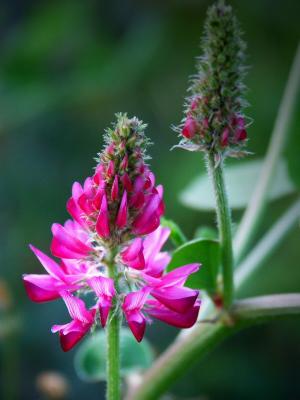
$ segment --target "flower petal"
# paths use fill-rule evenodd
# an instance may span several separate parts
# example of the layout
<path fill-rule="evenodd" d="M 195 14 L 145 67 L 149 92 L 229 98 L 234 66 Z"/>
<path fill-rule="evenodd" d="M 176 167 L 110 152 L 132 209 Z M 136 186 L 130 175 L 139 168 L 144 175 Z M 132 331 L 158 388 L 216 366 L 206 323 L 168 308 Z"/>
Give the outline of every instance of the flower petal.
<path fill-rule="evenodd" d="M 25 288 L 27 294 L 30 299 L 35 302 L 45 302 L 49 301 L 54 300 L 60 297 L 59 290 L 63 289 L 63 287 L 57 289 L 57 280 L 49 275 L 42 275 L 30 274 L 23 276 L 23 281 Z"/>
<path fill-rule="evenodd" d="M 194 305 L 199 294 L 199 291 L 187 288 L 177 287 L 169 287 L 165 289 L 155 289 L 151 291 L 151 295 L 161 302 L 163 305 L 172 310 L 179 313 L 184 313 L 188 311 Z"/>
<path fill-rule="evenodd" d="M 119 228 L 123 228 L 126 226 L 127 220 L 128 209 L 127 198 L 127 193 L 125 189 L 122 196 L 122 198 L 121 203 L 119 209 L 116 221 L 116 223 Z"/>
<path fill-rule="evenodd" d="M 121 256 L 123 263 L 132 268 L 139 269 L 143 269 L 145 265 L 145 262 L 143 252 L 143 241 L 141 238 L 137 238 L 133 240 L 131 244 L 124 249 L 121 253 Z"/>
<path fill-rule="evenodd" d="M 96 229 L 99 236 L 105 238 L 109 237 L 110 233 L 109 220 L 108 208 L 106 195 L 104 194 L 102 198 L 102 200 L 101 205 L 96 224 Z"/>
<path fill-rule="evenodd" d="M 61 267 L 53 260 L 41 251 L 33 246 L 34 245 L 29 245 L 30 248 L 38 259 L 47 272 L 52 276 L 55 277 L 60 280 L 64 281 L 64 273 Z"/>
<path fill-rule="evenodd" d="M 180 267 L 177 268 L 163 276 L 161 280 L 161 287 L 178 286 L 183 286 L 190 274 L 191 274 L 199 270 L 200 264 L 194 263 L 190 264 L 188 264 L 184 266 Z"/>
<path fill-rule="evenodd" d="M 154 300 L 147 302 L 147 304 L 151 305 L 151 308 L 146 311 L 151 316 L 168 324 L 174 326 L 178 328 L 189 328 L 193 326 L 197 320 L 200 307 L 200 302 L 196 302 L 194 306 L 189 310 L 185 313 L 181 314 L 170 310 L 164 307 L 159 305 L 159 303 Z"/>

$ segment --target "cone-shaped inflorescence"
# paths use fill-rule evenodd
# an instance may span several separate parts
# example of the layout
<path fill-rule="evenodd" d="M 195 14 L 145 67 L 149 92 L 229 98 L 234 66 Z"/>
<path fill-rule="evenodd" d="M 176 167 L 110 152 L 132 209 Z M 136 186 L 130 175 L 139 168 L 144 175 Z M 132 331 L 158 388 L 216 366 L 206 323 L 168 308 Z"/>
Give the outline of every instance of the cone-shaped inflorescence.
<path fill-rule="evenodd" d="M 245 117 L 242 110 L 247 104 L 243 98 L 245 87 L 243 80 L 245 74 L 244 57 L 245 44 L 241 39 L 241 34 L 238 23 L 230 6 L 225 5 L 223 1 L 219 1 L 208 10 L 201 47 L 202 53 L 197 62 L 197 72 L 193 79 L 189 90 L 191 95 L 186 100 L 185 117 L 181 126 L 175 129 L 184 137 L 179 146 L 189 150 L 214 152 L 216 162 L 225 156 L 240 156 L 244 153 L 243 149 L 247 136 L 245 128 Z"/>
<path fill-rule="evenodd" d="M 117 114 L 117 123 L 106 131 L 105 141 L 106 145 L 103 151 L 98 154 L 98 164 L 93 180 L 103 195 L 102 200 L 103 212 L 101 217 L 101 206 L 96 225 L 97 234 L 105 241 L 109 241 L 115 244 L 124 242 L 134 235 L 149 233 L 159 226 L 159 218 L 163 211 L 163 205 L 161 187 L 154 188 L 155 178 L 145 162 L 148 158 L 146 151 L 149 141 L 144 132 L 146 125 L 136 118 L 129 119 L 126 114 Z M 107 218 L 103 218 L 103 214 L 107 214 Z"/>
<path fill-rule="evenodd" d="M 155 186 L 155 178 L 146 163 L 147 156 L 145 150 L 149 142 L 144 133 L 145 125 L 135 118 L 129 119 L 126 114 L 118 114 L 116 123 L 106 133 L 106 143 L 104 149 L 98 156 L 96 169 L 91 176 L 86 178 L 82 186 L 78 181 L 73 184 L 71 197 L 67 203 L 67 209 L 72 218 L 66 221 L 63 225 L 55 222 L 52 226 L 53 239 L 51 245 L 51 252 L 59 261 L 57 262 L 33 246 L 30 248 L 48 273 L 23 275 L 24 284 L 29 297 L 35 302 L 43 302 L 62 298 L 68 309 L 71 319 L 70 323 L 52 326 L 52 332 L 58 332 L 63 350 L 67 351 L 74 347 L 78 341 L 82 339 L 99 320 L 102 327 L 110 323 L 110 315 L 119 315 L 122 311 L 133 334 L 138 341 L 142 340 L 147 322 L 153 317 L 176 327 L 185 328 L 191 327 L 197 320 L 200 304 L 197 291 L 183 286 L 190 275 L 198 270 L 199 264 L 189 264 L 168 273 L 165 270 L 170 260 L 169 254 L 160 251 L 171 231 L 160 226 L 160 218 L 164 211 L 162 185 Z M 90 292 L 94 293 L 95 301 L 93 307 L 87 308 L 85 295 Z"/>

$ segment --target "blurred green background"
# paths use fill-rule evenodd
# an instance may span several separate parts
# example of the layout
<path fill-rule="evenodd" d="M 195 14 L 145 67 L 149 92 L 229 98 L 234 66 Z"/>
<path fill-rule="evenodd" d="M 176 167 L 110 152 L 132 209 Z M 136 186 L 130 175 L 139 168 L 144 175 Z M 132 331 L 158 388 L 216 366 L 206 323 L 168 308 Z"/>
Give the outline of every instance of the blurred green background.
<path fill-rule="evenodd" d="M 73 365 L 74 351 L 64 355 L 59 346 L 57 336 L 50 333 L 50 326 L 67 321 L 65 308 L 60 301 L 41 305 L 33 304 L 25 295 L 21 279 L 22 273 L 38 273 L 43 270 L 27 247 L 30 242 L 48 253 L 51 222 L 62 222 L 68 217 L 64 206 L 74 180 L 82 181 L 94 166 L 93 158 L 101 148 L 103 131 L 114 118 L 114 112 L 125 111 L 142 119 L 149 124 L 147 132 L 154 143 L 150 150 L 152 158 L 151 164 L 159 182 L 163 183 L 168 217 L 179 223 L 191 239 L 198 225 L 214 225 L 215 214 L 193 211 L 180 204 L 178 195 L 191 179 L 204 170 L 201 155 L 168 149 L 178 141 L 169 126 L 180 123 L 189 74 L 194 73 L 194 59 L 199 53 L 199 41 L 208 1 L 187 0 L 145 1 L 114 0 L 103 2 L 93 0 L 75 1 L 0 0 L 1 37 L 0 42 L 0 106 L 1 176 L 0 217 L 1 221 L 0 304 L 0 359 L 1 399 L 42 399 L 36 381 L 41 372 L 52 370 L 62 374 L 69 383 L 69 399 L 104 399 L 104 384 L 86 384 L 77 378 Z M 267 326 L 254 328 L 229 340 L 200 363 L 196 363 L 172 388 L 170 399 L 300 399 L 300 393 L 300 327 L 299 320 L 278 322 Z M 248 46 L 248 62 L 251 67 L 247 78 L 249 107 L 247 113 L 255 121 L 249 129 L 249 149 L 258 157 L 264 155 L 300 32 L 300 2 L 296 0 L 277 1 L 266 0 L 236 1 L 231 2 L 241 23 Z M 295 227 L 260 273 L 254 276 L 244 293 L 249 295 L 300 290 L 299 229 Z M 159 323 L 148 326 L 147 335 L 158 353 L 168 345 L 177 331 Z M 274 202 L 268 209 L 257 239 L 294 199 L 292 195 Z M 295 138 L 292 147 L 295 166 L 300 152 L 299 139 Z M 299 111 L 293 123 L 293 133 L 300 130 Z M 232 214 L 237 224 L 241 216 L 241 210 Z M 294 169 L 294 176 L 299 180 L 300 171 Z"/>

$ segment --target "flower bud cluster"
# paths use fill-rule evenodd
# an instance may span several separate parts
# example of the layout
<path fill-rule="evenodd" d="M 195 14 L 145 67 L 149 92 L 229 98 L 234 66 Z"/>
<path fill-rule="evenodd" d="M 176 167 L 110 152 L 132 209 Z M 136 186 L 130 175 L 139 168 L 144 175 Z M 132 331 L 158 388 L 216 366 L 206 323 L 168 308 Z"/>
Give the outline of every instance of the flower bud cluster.
<path fill-rule="evenodd" d="M 245 45 L 241 38 L 239 26 L 230 6 L 225 5 L 223 1 L 219 1 L 208 10 L 202 42 L 202 53 L 197 62 L 197 72 L 192 80 L 192 84 L 189 90 L 191 94 L 186 100 L 185 116 L 182 125 L 176 129 L 183 138 L 179 146 L 189 150 L 210 152 L 214 153 L 216 161 L 225 156 L 240 156 L 244 153 L 243 149 L 247 138 L 245 117 L 242 110 L 247 104 L 243 97 L 245 90 L 243 80 L 246 70 L 243 64 Z"/>

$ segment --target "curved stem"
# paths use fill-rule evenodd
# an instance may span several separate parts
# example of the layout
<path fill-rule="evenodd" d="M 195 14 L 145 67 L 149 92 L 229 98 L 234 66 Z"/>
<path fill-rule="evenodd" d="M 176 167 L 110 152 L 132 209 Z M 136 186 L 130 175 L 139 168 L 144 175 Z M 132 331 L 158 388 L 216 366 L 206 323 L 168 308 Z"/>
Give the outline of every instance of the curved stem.
<path fill-rule="evenodd" d="M 163 355 L 157 360 L 152 368 L 147 371 L 140 385 L 135 390 L 128 394 L 126 400 L 157 400 L 165 391 L 175 379 L 190 367 L 192 363 L 198 360 L 215 347 L 224 339 L 242 329 L 260 323 L 265 323 L 275 318 L 279 318 L 296 314 L 300 314 L 300 294 L 285 294 L 281 295 L 263 296 L 260 297 L 247 299 L 234 303 L 231 309 L 232 320 L 230 324 L 220 319 L 215 324 L 202 324 L 187 337 L 179 341 L 175 341 Z"/>
<path fill-rule="evenodd" d="M 120 400 L 120 336 L 119 338 L 120 330 L 120 318 L 119 311 L 116 307 L 116 304 L 114 304 L 110 311 L 109 320 L 106 332 L 107 338 L 107 391 L 106 396 L 107 400 Z M 117 278 L 115 272 L 115 266 L 113 262 L 113 256 L 112 260 L 109 264 L 108 269 L 110 278 L 114 279 L 115 283 L 115 286 L 117 286 Z"/>
<path fill-rule="evenodd" d="M 300 45 L 298 45 L 294 60 L 292 65 L 287 83 L 277 116 L 264 163 L 258 182 L 254 190 L 248 206 L 236 234 L 234 243 L 236 264 L 240 261 L 246 252 L 259 224 L 267 203 L 269 190 L 275 173 L 276 165 L 283 150 L 289 133 L 289 125 L 295 106 L 300 83 Z"/>
<path fill-rule="evenodd" d="M 231 305 L 234 293 L 233 278 L 233 257 L 232 242 L 231 221 L 231 217 L 225 186 L 223 174 L 223 165 L 221 161 L 218 165 L 215 165 L 214 156 L 211 152 L 208 156 L 208 171 L 212 179 L 216 201 L 216 209 L 220 243 L 221 249 L 222 268 L 223 280 L 223 293 L 224 307 L 227 308 Z"/>

